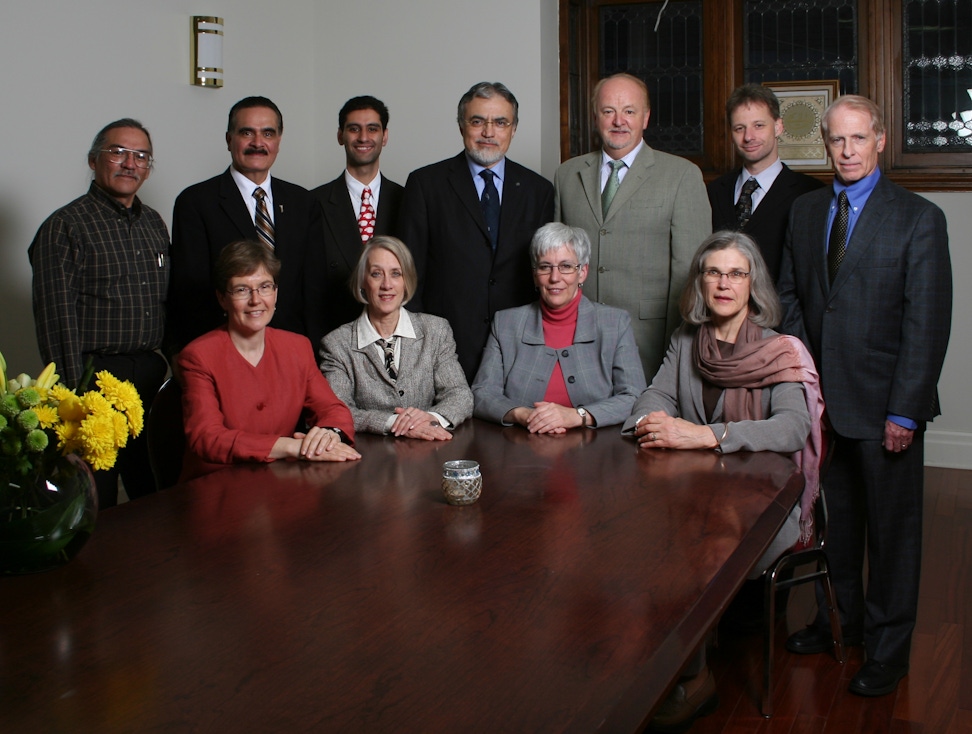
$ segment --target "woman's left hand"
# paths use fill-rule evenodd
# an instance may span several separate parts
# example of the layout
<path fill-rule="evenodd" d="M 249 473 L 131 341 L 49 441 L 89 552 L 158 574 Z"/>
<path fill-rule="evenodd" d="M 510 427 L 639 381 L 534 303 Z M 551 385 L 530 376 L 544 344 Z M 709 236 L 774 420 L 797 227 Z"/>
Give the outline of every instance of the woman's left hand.
<path fill-rule="evenodd" d="M 326 428 L 316 426 L 309 429 L 307 433 L 296 432 L 293 437 L 301 441 L 299 455 L 301 459 L 313 461 L 330 460 L 344 460 L 360 458 L 356 451 L 342 442 L 340 436 L 334 431 Z"/>
<path fill-rule="evenodd" d="M 569 429 L 581 426 L 583 420 L 576 409 L 549 402 L 541 402 L 534 403 L 534 408 L 530 414 L 525 427 L 532 433 L 562 433 Z"/>
<path fill-rule="evenodd" d="M 443 441 L 452 439 L 452 433 L 441 426 L 438 419 L 432 414 L 422 410 L 411 407 L 403 408 L 399 407 L 394 409 L 397 416 L 389 432 L 398 437 L 402 436 L 426 440 L 439 440 Z"/>
<path fill-rule="evenodd" d="M 708 426 L 698 425 L 680 418 L 674 418 L 660 410 L 647 414 L 636 426 L 635 432 L 640 448 L 661 448 L 684 449 L 714 448 L 719 445 L 713 432 Z"/>

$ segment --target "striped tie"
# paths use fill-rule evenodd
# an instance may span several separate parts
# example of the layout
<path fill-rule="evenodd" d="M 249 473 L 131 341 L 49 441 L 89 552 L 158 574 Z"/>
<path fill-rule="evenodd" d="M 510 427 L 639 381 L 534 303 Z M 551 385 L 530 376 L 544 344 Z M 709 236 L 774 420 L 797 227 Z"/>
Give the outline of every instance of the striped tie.
<path fill-rule="evenodd" d="M 272 249 L 275 247 L 273 222 L 272 222 L 265 199 L 266 193 L 261 187 L 257 187 L 253 193 L 257 201 L 255 223 L 257 233 L 261 241 Z"/>

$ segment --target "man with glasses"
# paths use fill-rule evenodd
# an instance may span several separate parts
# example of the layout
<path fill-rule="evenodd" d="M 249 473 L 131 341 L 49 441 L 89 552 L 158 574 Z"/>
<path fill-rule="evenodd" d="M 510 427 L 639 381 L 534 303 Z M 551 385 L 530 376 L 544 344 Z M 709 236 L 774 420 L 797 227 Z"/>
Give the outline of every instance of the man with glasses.
<path fill-rule="evenodd" d="M 505 158 L 518 124 L 518 102 L 508 88 L 501 83 L 480 82 L 463 94 L 458 106 L 458 122 L 465 149 L 459 155 L 412 172 L 406 184 L 401 231 L 403 239 L 413 253 L 419 277 L 418 292 L 409 307 L 444 317 L 450 322 L 456 339 L 459 360 L 470 383 L 476 374 L 495 311 L 529 303 L 535 296 L 528 250 L 534 231 L 553 219 L 553 190 L 550 182 L 534 172 Z"/>
<path fill-rule="evenodd" d="M 555 201 L 557 221 L 585 229 L 592 238 L 591 267 L 585 290 L 588 299 L 626 309 L 632 318 L 636 341 L 649 384 L 663 361 L 672 333 L 681 321 L 678 304 L 694 252 L 710 232 L 711 211 L 700 170 L 684 159 L 652 149 L 642 139 L 650 117 L 648 91 L 644 81 L 628 74 L 618 74 L 601 80 L 595 88 L 592 102 L 594 119 L 602 142 L 602 149 L 565 161 L 555 175 Z"/>
<path fill-rule="evenodd" d="M 278 154 L 283 129 L 282 116 L 275 103 L 264 97 L 246 97 L 230 109 L 225 139 L 233 164 L 220 175 L 187 188 L 177 197 L 173 211 L 172 274 L 167 303 L 166 350 L 174 364 L 174 355 L 190 341 L 225 322 L 225 316 L 216 299 L 211 277 L 213 265 L 223 247 L 238 240 L 259 240 L 271 247 L 282 265 L 276 311 L 271 325 L 319 340 L 322 327 L 314 327 L 308 296 L 312 286 L 318 288 L 321 274 L 306 266 L 312 249 L 322 249 L 320 210 L 307 190 L 269 174 Z"/>
<path fill-rule="evenodd" d="M 147 413 L 167 371 L 165 360 L 157 352 L 163 337 L 165 295 L 169 276 L 169 236 L 161 215 L 141 202 L 135 194 L 151 173 L 153 160 L 150 134 L 138 121 L 126 118 L 110 123 L 97 134 L 88 153 L 88 163 L 94 174 L 88 193 L 53 213 L 41 226 L 27 252 L 33 268 L 33 304 L 36 332 L 43 361 L 54 361 L 63 383 L 73 388 L 78 385 L 89 359 L 95 372 L 106 369 L 121 380 L 130 380 L 138 391 Z M 114 470 L 95 472 L 101 508 L 117 504 L 119 473 L 131 500 L 154 491 L 144 432 L 120 451 Z"/>

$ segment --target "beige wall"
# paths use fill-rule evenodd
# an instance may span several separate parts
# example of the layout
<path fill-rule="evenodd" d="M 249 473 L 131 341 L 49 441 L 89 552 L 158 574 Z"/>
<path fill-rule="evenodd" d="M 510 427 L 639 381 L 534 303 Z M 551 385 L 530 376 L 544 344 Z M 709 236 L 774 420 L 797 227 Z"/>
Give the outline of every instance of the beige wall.
<path fill-rule="evenodd" d="M 381 97 L 391 108 L 390 141 L 382 160 L 384 172 L 403 184 L 410 169 L 456 154 L 461 147 L 454 116 L 457 99 L 472 83 L 486 79 L 508 83 L 521 102 L 520 121 L 510 156 L 552 178 L 559 160 L 558 20 L 556 0 L 496 0 L 488 5 L 470 0 L 363 0 L 346 4 L 308 0 L 280 0 L 272 6 L 252 0 L 208 0 L 202 4 L 180 0 L 38 0 L 32 3 L 5 3 L 0 30 L 0 87 L 4 96 L 0 120 L 5 139 L 0 180 L 0 292 L 3 298 L 0 345 L 12 369 L 33 372 L 41 367 L 34 336 L 30 302 L 30 269 L 25 252 L 39 224 L 55 209 L 84 192 L 90 179 L 84 155 L 95 132 L 107 121 L 128 115 L 139 118 L 153 133 L 157 165 L 140 195 L 170 221 L 172 202 L 182 187 L 219 173 L 229 163 L 223 137 L 229 105 L 246 95 L 263 94 L 276 100 L 285 117 L 285 136 L 274 174 L 312 188 L 340 173 L 344 157 L 335 140 L 337 109 L 351 95 L 366 93 Z M 957 288 L 952 342 L 941 387 L 945 413 L 929 434 L 929 463 L 972 467 L 972 408 L 962 373 L 972 350 L 972 329 L 962 317 L 968 306 L 962 288 Z M 188 85 L 189 16 L 194 13 L 225 17 L 224 62 L 228 79 L 222 90 L 197 89 Z M 957 284 L 972 270 L 965 233 L 972 229 L 972 195 L 931 194 L 948 216 Z M 475 30 L 502 24 L 501 43 L 476 47 L 467 41 Z"/>

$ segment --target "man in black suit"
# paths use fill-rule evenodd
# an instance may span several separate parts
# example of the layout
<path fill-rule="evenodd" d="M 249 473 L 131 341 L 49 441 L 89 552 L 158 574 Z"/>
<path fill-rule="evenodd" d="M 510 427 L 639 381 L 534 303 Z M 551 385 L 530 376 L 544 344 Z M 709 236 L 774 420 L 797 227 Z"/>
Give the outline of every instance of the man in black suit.
<path fill-rule="evenodd" d="M 248 97 L 236 103 L 230 111 L 225 139 L 233 163 L 224 173 L 185 189 L 176 199 L 173 216 L 170 283 L 167 302 L 166 351 L 170 358 L 193 339 L 222 324 L 226 319 L 217 301 L 211 279 L 212 266 L 224 246 L 239 239 L 260 240 L 271 245 L 282 264 L 276 312 L 271 323 L 276 327 L 320 338 L 312 323 L 314 314 L 305 297 L 306 283 L 314 285 L 307 263 L 307 253 L 321 247 L 320 211 L 307 189 L 271 176 L 270 171 L 278 153 L 283 130 L 282 116 L 276 105 L 265 97 Z"/>
<path fill-rule="evenodd" d="M 339 112 L 338 143 L 346 149 L 346 169 L 338 178 L 311 191 L 319 203 L 322 213 L 324 246 L 323 255 L 324 288 L 319 291 L 327 295 L 320 308 L 324 316 L 324 333 L 356 318 L 361 313 L 361 304 L 353 298 L 349 289 L 349 280 L 359 258 L 363 244 L 376 235 L 395 235 L 404 188 L 379 172 L 379 157 L 388 140 L 389 111 L 384 103 L 372 96 L 359 96 L 348 100 Z"/>
<path fill-rule="evenodd" d="M 951 318 L 952 287 L 946 221 L 940 208 L 888 181 L 878 168 L 878 157 L 885 145 L 885 129 L 880 110 L 868 99 L 848 94 L 829 106 L 822 119 L 823 136 L 837 171 L 833 186 L 798 198 L 791 211 L 780 282 L 780 293 L 785 312 L 783 329 L 802 338 L 816 359 L 827 412 L 837 442 L 825 484 L 830 517 L 827 550 L 846 643 L 866 645 L 867 661 L 850 682 L 850 692 L 863 696 L 890 694 L 907 671 L 917 609 L 922 538 L 923 440 L 926 422 L 939 415 L 937 385 L 947 347 Z M 823 602 L 815 624 L 790 636 L 786 648 L 796 653 L 817 653 L 832 647 Z M 866 549 L 868 566 L 866 595 L 862 576 Z"/>
<path fill-rule="evenodd" d="M 475 376 L 488 335 L 492 316 L 498 310 L 525 304 L 536 298 L 528 250 L 534 231 L 553 219 L 553 184 L 534 172 L 505 158 L 518 124 L 518 102 L 512 93 L 501 83 L 480 82 L 465 93 L 458 104 L 458 122 L 465 150 L 453 158 L 413 171 L 407 180 L 400 233 L 414 255 L 419 277 L 418 292 L 409 307 L 447 318 L 454 330 L 459 360 L 470 383 Z"/>
<path fill-rule="evenodd" d="M 779 278 L 781 257 L 790 207 L 797 197 L 824 186 L 814 178 L 793 171 L 781 161 L 778 152 L 778 137 L 783 131 L 779 100 L 770 88 L 755 84 L 746 84 L 734 90 L 726 104 L 726 115 L 734 145 L 743 165 L 710 183 L 707 188 L 712 214 L 712 231 L 728 229 L 742 231 L 754 238 L 760 248 L 774 282 Z"/>

